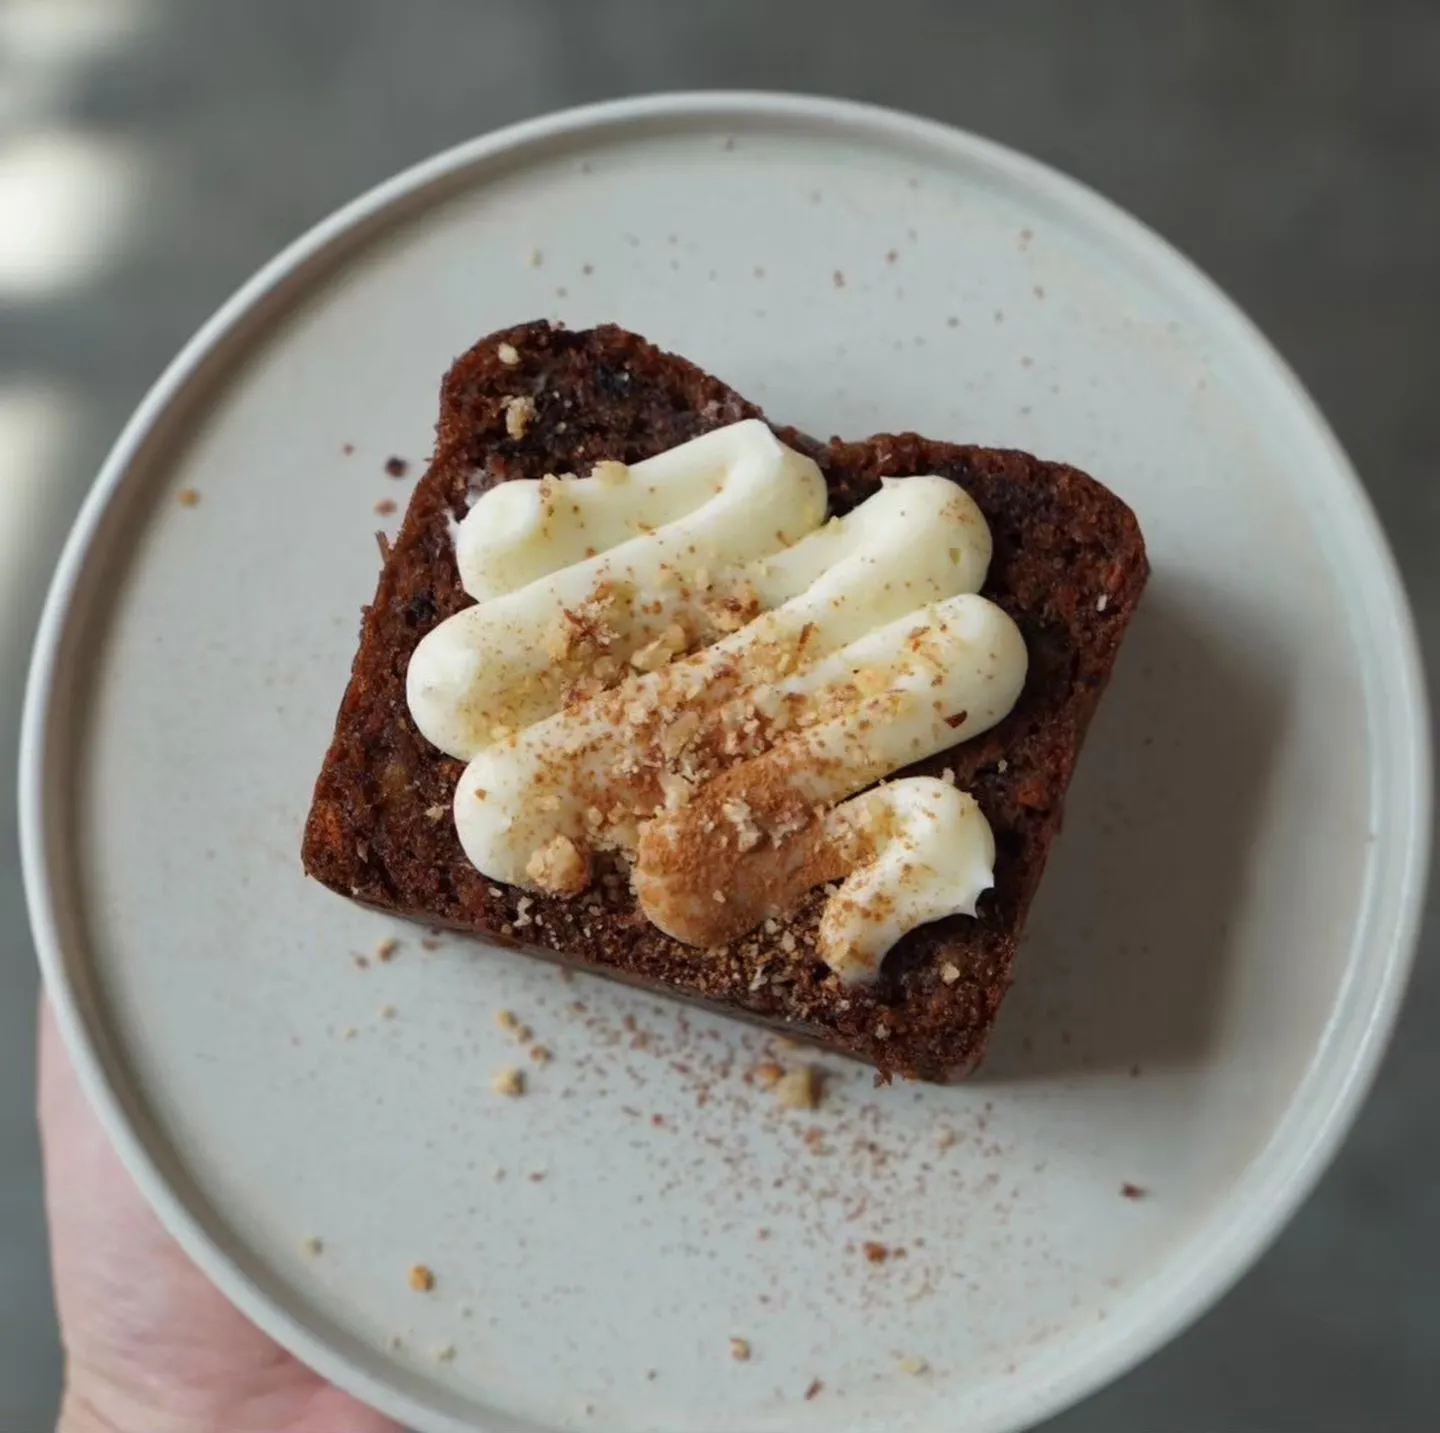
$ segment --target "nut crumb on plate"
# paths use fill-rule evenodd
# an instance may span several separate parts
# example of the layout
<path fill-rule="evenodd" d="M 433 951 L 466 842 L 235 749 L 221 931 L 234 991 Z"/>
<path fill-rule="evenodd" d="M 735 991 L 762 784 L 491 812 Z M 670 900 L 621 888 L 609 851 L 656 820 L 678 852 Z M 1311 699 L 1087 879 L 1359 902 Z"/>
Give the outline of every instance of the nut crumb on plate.
<path fill-rule="evenodd" d="M 763 1088 L 769 1089 L 775 1087 L 785 1075 L 785 1070 L 779 1063 L 773 1060 L 764 1060 L 755 1066 L 752 1072 L 753 1080 Z"/>
<path fill-rule="evenodd" d="M 308 1235 L 302 1242 L 302 1248 L 307 1255 L 318 1256 L 323 1252 L 324 1245 L 322 1239 L 314 1235 Z"/>
<path fill-rule="evenodd" d="M 751 1346 L 748 1340 L 740 1337 L 732 1337 L 729 1341 L 730 1356 L 733 1360 L 743 1362 L 749 1360 L 751 1355 Z"/>
<path fill-rule="evenodd" d="M 815 1066 L 804 1065 L 787 1072 L 773 1085 L 781 1106 L 790 1109 L 814 1109 L 820 1104 L 823 1086 L 823 1075 Z"/>
<path fill-rule="evenodd" d="M 375 953 L 376 959 L 383 963 L 391 960 L 399 948 L 400 944 L 399 940 L 392 937 L 381 941 L 377 947 Z"/>
<path fill-rule="evenodd" d="M 436 1278 L 432 1270 L 424 1264 L 415 1264 L 409 1269 L 408 1282 L 411 1289 L 417 1292 L 430 1292 L 435 1288 Z"/>
<path fill-rule="evenodd" d="M 908 1376 L 918 1376 L 928 1371 L 929 1365 L 925 1359 L 911 1355 L 900 1359 L 898 1365 L 899 1371 Z"/>
<path fill-rule="evenodd" d="M 196 489 L 187 487 L 178 491 L 176 499 L 180 506 L 193 508 L 198 505 L 201 499 L 201 495 Z"/>
<path fill-rule="evenodd" d="M 497 1094 L 514 1097 L 524 1094 L 526 1083 L 524 1071 L 514 1067 L 505 1067 L 495 1073 L 492 1079 L 492 1089 Z"/>

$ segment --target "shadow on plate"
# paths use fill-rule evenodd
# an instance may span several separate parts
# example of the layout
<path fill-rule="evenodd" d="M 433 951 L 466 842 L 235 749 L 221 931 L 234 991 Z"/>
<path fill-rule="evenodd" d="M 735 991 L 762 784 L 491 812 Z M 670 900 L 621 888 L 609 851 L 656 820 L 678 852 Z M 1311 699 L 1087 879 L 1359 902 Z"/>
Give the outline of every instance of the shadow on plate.
<path fill-rule="evenodd" d="M 1116 672 L 1092 726 L 1067 803 L 1066 817 L 1018 955 L 1015 976 L 986 1059 L 971 1079 L 991 1083 L 1096 1071 L 1197 1063 L 1212 1046 L 1233 953 L 1232 940 L 1253 874 L 1247 860 L 1285 720 L 1284 681 L 1260 659 L 1251 616 L 1227 612 L 1213 597 L 1156 580 L 1137 612 Z"/>

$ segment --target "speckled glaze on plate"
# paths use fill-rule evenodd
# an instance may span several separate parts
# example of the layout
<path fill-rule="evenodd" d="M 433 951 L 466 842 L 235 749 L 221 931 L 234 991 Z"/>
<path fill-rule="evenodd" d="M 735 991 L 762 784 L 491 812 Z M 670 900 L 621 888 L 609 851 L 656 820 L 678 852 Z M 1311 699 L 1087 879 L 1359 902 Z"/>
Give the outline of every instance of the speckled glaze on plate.
<path fill-rule="evenodd" d="M 418 1429 L 916 1433 L 1018 1429 L 1112 1377 L 1180 1328 L 1241 1272 L 1309 1189 L 1355 1113 L 1404 987 L 1426 861 L 1429 786 L 1423 697 L 1410 624 L 1388 554 L 1345 458 L 1286 367 L 1211 284 L 1145 229 L 1081 187 L 1022 157 L 929 122 L 828 100 L 706 94 L 642 99 L 554 116 L 464 145 L 386 184 L 310 233 L 225 305 L 148 396 L 104 467 L 59 568 L 36 650 L 22 752 L 22 825 L 29 896 L 47 980 L 83 1076 L 129 1166 L 185 1247 L 252 1317 L 326 1374 Z M 434 938 L 346 904 L 301 877 L 298 836 L 378 564 L 373 530 L 393 527 L 428 451 L 439 380 L 450 360 L 486 330 L 546 314 L 576 326 L 612 319 L 696 360 L 784 421 L 818 434 L 902 430 L 1031 450 L 1090 469 L 1137 509 L 1155 574 L 1091 737 L 989 1060 L 963 1087 L 873 1089 L 868 1072 L 835 1061 L 818 1110 L 786 1110 L 750 1072 L 805 1058 L 739 1026 L 454 938 Z M 496 1017 L 510 1009 L 554 1055 L 537 1064 Z M 492 1076 L 519 1063 L 530 1077 L 519 1099 L 493 1093 Z M 432 1292 L 409 1287 L 414 1263 L 434 1269 Z"/>

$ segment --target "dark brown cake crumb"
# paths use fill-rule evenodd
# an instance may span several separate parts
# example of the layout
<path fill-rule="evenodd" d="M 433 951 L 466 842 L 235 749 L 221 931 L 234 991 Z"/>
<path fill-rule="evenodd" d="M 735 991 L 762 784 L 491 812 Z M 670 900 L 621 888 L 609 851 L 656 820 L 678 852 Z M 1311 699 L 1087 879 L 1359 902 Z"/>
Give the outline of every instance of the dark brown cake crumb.
<path fill-rule="evenodd" d="M 1131 1200 L 1138 1200 L 1146 1197 L 1148 1190 L 1131 1182 L 1124 1182 L 1120 1190 L 1122 1197 Z"/>
<path fill-rule="evenodd" d="M 387 475 L 393 478 L 398 479 L 405 477 L 409 470 L 409 461 L 399 456 L 390 456 L 383 467 Z"/>

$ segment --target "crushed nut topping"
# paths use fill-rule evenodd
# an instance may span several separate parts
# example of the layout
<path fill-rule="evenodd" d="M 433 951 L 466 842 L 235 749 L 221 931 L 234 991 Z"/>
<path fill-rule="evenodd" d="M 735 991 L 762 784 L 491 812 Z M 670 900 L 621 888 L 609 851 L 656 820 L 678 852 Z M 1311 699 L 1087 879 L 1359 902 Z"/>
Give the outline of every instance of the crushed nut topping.
<path fill-rule="evenodd" d="M 555 836 L 548 844 L 533 854 L 526 867 L 527 875 L 543 890 L 558 895 L 576 895 L 585 890 L 591 880 L 591 867 L 588 852 L 580 848 L 567 836 L 561 834 Z"/>

